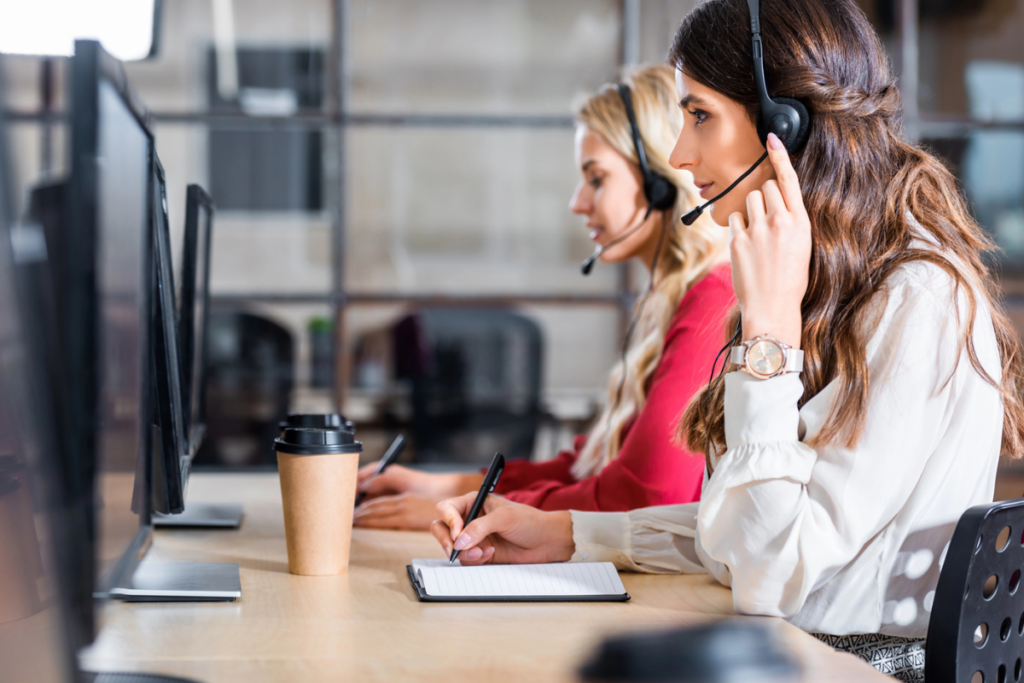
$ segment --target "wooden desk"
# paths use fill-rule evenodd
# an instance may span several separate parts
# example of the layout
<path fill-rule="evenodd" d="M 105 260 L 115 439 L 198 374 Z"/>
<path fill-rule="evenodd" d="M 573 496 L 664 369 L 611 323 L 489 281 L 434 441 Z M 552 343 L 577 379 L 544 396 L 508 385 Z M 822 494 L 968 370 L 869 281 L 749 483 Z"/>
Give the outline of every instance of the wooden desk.
<path fill-rule="evenodd" d="M 207 683 L 256 683 L 260 681 L 531 681 L 575 681 L 575 670 L 603 635 L 628 630 L 700 623 L 732 612 L 731 592 L 703 576 L 664 576 L 621 574 L 632 600 L 628 603 L 524 604 L 426 604 L 416 601 L 404 568 L 412 557 L 441 557 L 441 550 L 426 532 L 354 530 L 350 574 L 339 577 L 299 577 L 288 574 L 278 480 L 275 474 L 203 474 L 192 477 L 188 500 L 200 502 L 239 502 L 245 506 L 245 518 L 239 531 L 157 531 L 149 557 L 157 560 L 237 562 L 240 566 L 243 597 L 235 603 L 109 604 L 102 613 L 102 629 L 97 642 L 82 655 L 83 667 L 93 670 L 135 670 L 191 676 Z M 854 681 L 890 681 L 853 656 L 837 653 L 784 621 L 771 621 L 805 667 L 805 680 Z"/>

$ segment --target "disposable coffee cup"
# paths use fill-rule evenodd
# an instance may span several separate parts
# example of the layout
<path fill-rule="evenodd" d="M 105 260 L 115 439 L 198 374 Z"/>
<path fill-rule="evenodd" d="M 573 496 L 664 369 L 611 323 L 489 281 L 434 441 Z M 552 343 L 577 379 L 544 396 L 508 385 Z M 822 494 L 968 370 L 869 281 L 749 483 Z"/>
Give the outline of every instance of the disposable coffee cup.
<path fill-rule="evenodd" d="M 288 415 L 285 421 L 279 422 L 280 436 L 284 436 L 284 430 L 291 427 L 323 429 L 336 429 L 355 433 L 356 429 L 355 423 L 349 420 L 343 415 L 337 413 L 317 414 L 306 414 L 294 413 Z"/>
<path fill-rule="evenodd" d="M 362 443 L 355 441 L 353 433 L 336 429 L 322 429 L 290 427 L 275 441 L 280 477 L 289 568 L 291 574 L 321 576 L 345 574 L 348 569 L 359 456 L 362 451 Z"/>

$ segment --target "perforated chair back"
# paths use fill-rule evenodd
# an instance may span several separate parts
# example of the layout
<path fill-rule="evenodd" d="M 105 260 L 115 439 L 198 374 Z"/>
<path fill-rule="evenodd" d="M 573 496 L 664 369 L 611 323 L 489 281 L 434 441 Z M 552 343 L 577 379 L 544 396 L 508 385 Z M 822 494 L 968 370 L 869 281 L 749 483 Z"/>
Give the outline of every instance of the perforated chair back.
<path fill-rule="evenodd" d="M 1024 591 L 1020 586 L 1024 560 L 1024 498 L 971 507 L 961 517 L 954 531 L 939 578 L 929 624 L 925 656 L 925 680 L 929 683 L 1004 683 L 1021 681 L 1024 652 Z"/>

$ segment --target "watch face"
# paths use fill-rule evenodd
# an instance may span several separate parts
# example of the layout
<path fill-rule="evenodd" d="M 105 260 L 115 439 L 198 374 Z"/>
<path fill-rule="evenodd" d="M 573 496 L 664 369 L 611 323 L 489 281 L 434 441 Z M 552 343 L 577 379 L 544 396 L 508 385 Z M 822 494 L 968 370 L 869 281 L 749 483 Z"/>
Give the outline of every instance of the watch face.
<path fill-rule="evenodd" d="M 749 368 L 758 375 L 767 377 L 776 373 L 783 367 L 784 357 L 782 348 L 775 341 L 765 339 L 756 341 L 748 347 L 746 358 Z"/>

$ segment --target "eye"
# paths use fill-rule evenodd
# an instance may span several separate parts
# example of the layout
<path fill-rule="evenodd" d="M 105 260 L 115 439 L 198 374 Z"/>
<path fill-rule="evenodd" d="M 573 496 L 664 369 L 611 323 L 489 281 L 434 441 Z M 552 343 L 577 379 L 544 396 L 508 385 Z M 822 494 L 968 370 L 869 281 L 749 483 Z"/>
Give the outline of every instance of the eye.
<path fill-rule="evenodd" d="M 709 117 L 708 113 L 703 110 L 699 109 L 693 109 L 686 112 L 696 119 L 696 125 L 700 125 Z"/>
<path fill-rule="evenodd" d="M 588 180 L 588 184 L 595 189 L 600 187 L 603 178 L 599 176 L 593 176 Z"/>

